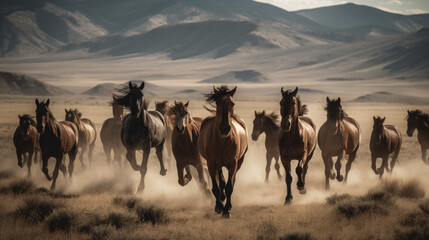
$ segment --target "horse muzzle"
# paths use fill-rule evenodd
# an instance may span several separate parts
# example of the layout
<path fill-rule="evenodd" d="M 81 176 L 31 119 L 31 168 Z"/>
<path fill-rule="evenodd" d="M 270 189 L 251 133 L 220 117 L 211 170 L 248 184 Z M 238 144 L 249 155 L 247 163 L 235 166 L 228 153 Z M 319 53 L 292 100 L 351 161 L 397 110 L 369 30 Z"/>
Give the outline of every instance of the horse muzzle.
<path fill-rule="evenodd" d="M 413 136 L 413 132 L 415 131 L 407 130 L 407 134 L 410 138 L 411 137 Z"/>
<path fill-rule="evenodd" d="M 258 140 L 258 136 L 260 136 L 254 133 L 253 132 L 251 136 L 253 141 L 257 141 Z"/>
<path fill-rule="evenodd" d="M 183 126 L 176 126 L 176 130 L 177 130 L 179 134 L 183 134 L 185 131 L 185 127 Z"/>
<path fill-rule="evenodd" d="M 281 124 L 282 130 L 286 132 L 289 132 L 291 129 L 291 123 L 289 122 L 284 123 L 282 120 Z"/>

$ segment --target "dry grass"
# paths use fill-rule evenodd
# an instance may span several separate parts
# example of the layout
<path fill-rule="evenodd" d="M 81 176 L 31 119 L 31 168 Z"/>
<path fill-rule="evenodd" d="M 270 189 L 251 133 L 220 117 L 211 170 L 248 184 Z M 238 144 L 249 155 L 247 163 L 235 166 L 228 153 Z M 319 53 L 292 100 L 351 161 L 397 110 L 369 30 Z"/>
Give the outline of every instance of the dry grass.
<path fill-rule="evenodd" d="M 69 210 L 61 209 L 61 210 L 57 211 L 50 215 L 46 221 L 48 227 L 50 232 L 59 231 L 69 232 L 77 223 L 77 214 Z"/>
<path fill-rule="evenodd" d="M 56 209 L 63 207 L 63 203 L 56 200 L 44 197 L 37 196 L 33 196 L 25 199 L 24 204 L 17 209 L 14 213 L 14 216 L 18 218 L 22 218 L 34 224 L 38 223 L 44 220 Z"/>

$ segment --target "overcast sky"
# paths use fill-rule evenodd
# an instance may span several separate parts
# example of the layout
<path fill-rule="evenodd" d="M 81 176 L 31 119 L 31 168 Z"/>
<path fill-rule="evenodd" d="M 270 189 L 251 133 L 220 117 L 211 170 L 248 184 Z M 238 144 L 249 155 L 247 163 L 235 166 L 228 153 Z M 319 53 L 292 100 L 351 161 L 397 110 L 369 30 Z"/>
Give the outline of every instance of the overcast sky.
<path fill-rule="evenodd" d="M 330 0 L 256 0 L 256 1 L 268 3 L 285 9 L 291 11 L 334 5 L 352 2 L 356 4 L 372 6 L 383 10 L 396 13 L 407 14 L 412 14 L 429 13 L 429 0 L 356 0 L 352 1 Z"/>

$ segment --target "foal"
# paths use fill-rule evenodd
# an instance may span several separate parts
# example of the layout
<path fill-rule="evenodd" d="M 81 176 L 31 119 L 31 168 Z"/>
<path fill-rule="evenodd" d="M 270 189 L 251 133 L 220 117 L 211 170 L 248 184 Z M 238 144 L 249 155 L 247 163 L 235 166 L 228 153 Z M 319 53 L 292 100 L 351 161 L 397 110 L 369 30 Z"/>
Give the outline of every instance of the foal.
<path fill-rule="evenodd" d="M 276 162 L 275 164 L 275 168 L 277 172 L 278 179 L 280 180 L 282 177 L 280 173 L 279 157 L 280 155 L 278 141 L 278 137 L 280 130 L 280 126 L 277 124 L 279 116 L 274 113 L 274 112 L 268 115 L 264 111 L 260 113 L 255 111 L 255 118 L 253 122 L 252 140 L 257 141 L 260 134 L 265 133 L 266 136 L 265 140 L 266 154 L 266 170 L 265 168 L 266 173 L 265 182 L 268 182 L 272 159 L 274 158 Z"/>
<path fill-rule="evenodd" d="M 402 142 L 402 137 L 400 131 L 395 126 L 391 125 L 383 125 L 385 118 L 377 117 L 373 117 L 374 124 L 372 134 L 371 133 L 370 145 L 372 164 L 371 166 L 375 174 L 379 174 L 381 179 L 385 169 L 390 173 L 392 172 L 399 154 Z M 380 168 L 376 168 L 376 158 L 382 158 L 382 163 Z M 391 154 L 393 153 L 391 162 L 390 163 L 390 169 L 389 171 L 388 162 L 389 154 Z"/>

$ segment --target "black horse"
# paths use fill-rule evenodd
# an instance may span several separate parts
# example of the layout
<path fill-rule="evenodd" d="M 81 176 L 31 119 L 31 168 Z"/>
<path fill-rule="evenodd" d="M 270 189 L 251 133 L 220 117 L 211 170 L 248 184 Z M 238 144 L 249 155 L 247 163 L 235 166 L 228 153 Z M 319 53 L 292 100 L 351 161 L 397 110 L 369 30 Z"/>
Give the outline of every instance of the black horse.
<path fill-rule="evenodd" d="M 167 170 L 164 168 L 163 155 L 164 144 L 166 140 L 166 123 L 162 114 L 157 111 L 147 111 L 148 102 L 143 99 L 143 93 L 144 83 L 143 81 L 139 87 L 129 81 L 128 86 L 120 90 L 124 95 L 114 95 L 113 103 L 129 108 L 132 112 L 130 114 L 126 115 L 122 122 L 121 137 L 122 142 L 126 149 L 127 150 L 126 157 L 135 171 L 140 171 L 141 175 L 140 185 L 139 183 L 138 191 L 142 191 L 144 188 L 144 178 L 147 171 L 147 164 L 151 147 L 156 149 L 156 154 L 160 163 L 161 169 L 160 173 L 162 176 L 166 175 Z M 135 154 L 136 150 L 143 150 L 143 157 L 142 164 L 138 166 Z"/>

